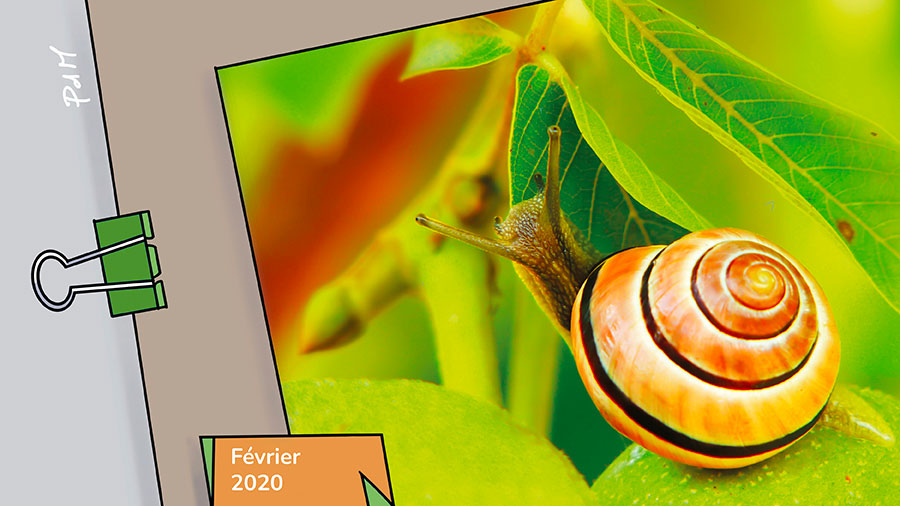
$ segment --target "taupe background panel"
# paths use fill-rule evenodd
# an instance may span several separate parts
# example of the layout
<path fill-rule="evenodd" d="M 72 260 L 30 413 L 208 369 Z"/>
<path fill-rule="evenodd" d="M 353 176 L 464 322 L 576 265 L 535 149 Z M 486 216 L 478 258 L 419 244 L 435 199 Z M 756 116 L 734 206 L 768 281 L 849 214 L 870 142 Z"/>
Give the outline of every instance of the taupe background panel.
<path fill-rule="evenodd" d="M 206 488 L 197 436 L 201 434 L 248 434 L 283 433 L 287 431 L 227 137 L 213 67 L 520 4 L 525 2 L 460 0 L 455 2 L 412 0 L 299 2 L 287 1 L 222 2 L 209 0 L 141 2 L 114 0 L 88 0 L 120 212 L 151 209 L 169 309 L 136 316 L 164 503 L 173 505 L 206 504 Z"/>

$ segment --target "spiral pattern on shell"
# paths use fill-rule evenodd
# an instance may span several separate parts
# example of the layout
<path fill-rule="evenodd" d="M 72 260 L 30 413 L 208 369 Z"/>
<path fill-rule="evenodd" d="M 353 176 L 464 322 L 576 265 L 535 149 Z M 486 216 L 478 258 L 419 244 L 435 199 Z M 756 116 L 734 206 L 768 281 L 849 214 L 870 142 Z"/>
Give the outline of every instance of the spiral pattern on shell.
<path fill-rule="evenodd" d="M 616 429 L 651 451 L 680 462 L 703 467 L 730 468 L 753 464 L 782 450 L 804 435 L 817 422 L 833 388 L 839 364 L 839 340 L 823 292 L 805 269 L 780 248 L 754 234 L 732 228 L 694 232 L 669 245 L 629 249 L 607 258 L 594 270 L 583 285 L 574 303 L 571 329 L 574 352 L 582 378 L 601 412 Z"/>

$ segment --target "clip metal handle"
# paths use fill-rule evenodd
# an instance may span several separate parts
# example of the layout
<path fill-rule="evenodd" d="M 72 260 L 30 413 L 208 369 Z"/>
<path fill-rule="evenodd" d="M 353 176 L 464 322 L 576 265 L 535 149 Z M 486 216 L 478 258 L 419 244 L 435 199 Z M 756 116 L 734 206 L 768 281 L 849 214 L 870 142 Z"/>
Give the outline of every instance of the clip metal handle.
<path fill-rule="evenodd" d="M 106 292 L 125 289 L 153 287 L 153 280 L 144 281 L 85 284 L 70 286 L 65 298 L 60 301 L 53 300 L 46 294 L 42 286 L 40 276 L 41 268 L 45 261 L 53 259 L 57 261 L 65 268 L 72 267 L 124 248 L 146 241 L 146 237 L 138 236 L 133 238 L 102 248 L 82 254 L 71 259 L 56 250 L 45 250 L 36 257 L 32 267 L 32 285 L 36 296 L 43 306 L 50 310 L 59 312 L 69 308 L 74 301 L 76 295 L 81 293 Z"/>

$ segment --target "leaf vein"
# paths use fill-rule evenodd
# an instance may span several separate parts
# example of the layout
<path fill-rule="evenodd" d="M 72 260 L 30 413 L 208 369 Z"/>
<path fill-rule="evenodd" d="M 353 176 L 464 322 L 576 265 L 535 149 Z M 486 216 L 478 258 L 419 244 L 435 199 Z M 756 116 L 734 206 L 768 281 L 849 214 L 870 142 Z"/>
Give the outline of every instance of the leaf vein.
<path fill-rule="evenodd" d="M 696 101 L 696 87 L 701 87 L 728 112 L 734 114 L 738 120 L 772 150 L 788 164 L 792 180 L 794 173 L 798 171 L 825 197 L 827 202 L 831 202 L 858 222 L 864 232 L 872 236 L 874 240 L 888 250 L 894 256 L 900 259 L 900 253 L 876 234 L 869 224 L 865 223 L 854 213 L 850 209 L 851 205 L 840 202 L 823 187 L 819 181 L 804 173 L 800 167 L 776 144 L 772 138 L 763 134 L 752 124 L 736 111 L 732 103 L 719 95 L 703 79 L 715 74 L 699 74 L 690 69 L 683 60 L 677 57 L 673 50 L 662 43 L 654 36 L 653 31 L 643 25 L 642 20 L 626 5 L 620 0 L 610 0 L 608 5 L 614 2 L 620 5 L 624 16 L 630 20 L 638 30 L 672 62 L 673 66 L 677 64 L 694 84 Z M 775 84 L 788 87 L 784 82 L 767 80 Z M 751 78 L 742 74 L 730 74 L 739 77 Z M 730 75 L 725 72 L 718 75 Z M 763 81 L 768 79 L 756 78 Z M 798 185 L 794 184 L 795 190 Z"/>

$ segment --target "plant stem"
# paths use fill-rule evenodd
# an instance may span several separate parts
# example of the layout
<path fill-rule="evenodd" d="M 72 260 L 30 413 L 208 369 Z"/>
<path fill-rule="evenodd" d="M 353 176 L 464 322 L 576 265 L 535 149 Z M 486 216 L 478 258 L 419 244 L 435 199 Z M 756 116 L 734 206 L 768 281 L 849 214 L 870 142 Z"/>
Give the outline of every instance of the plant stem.
<path fill-rule="evenodd" d="M 416 268 L 423 298 L 429 311 L 434 331 L 435 344 L 442 382 L 445 386 L 498 405 L 502 402 L 499 368 L 491 312 L 491 296 L 487 254 L 463 243 L 447 240 L 416 227 L 414 238 L 432 246 L 432 251 L 418 254 Z M 512 106 L 510 97 L 515 69 L 511 60 L 497 64 L 469 121 L 444 163 L 434 187 L 445 193 L 460 175 L 478 181 L 492 174 L 496 157 L 505 157 L 504 134 Z M 419 206 L 417 211 L 424 211 L 460 224 L 463 213 L 447 213 L 454 208 L 444 198 L 430 206 Z M 495 209 L 487 206 L 480 214 L 492 213 Z M 412 223 L 413 215 L 409 215 L 407 223 Z"/>
<path fill-rule="evenodd" d="M 488 278 L 488 261 L 484 253 L 467 245 L 454 241 L 444 240 L 440 246 L 440 250 L 423 261 L 421 268 L 422 294 L 430 314 L 433 327 L 439 367 L 443 385 L 497 405 L 501 403 L 498 362 L 490 306 L 490 292 Z"/>
<path fill-rule="evenodd" d="M 417 269 L 422 295 L 429 311 L 434 331 L 436 352 L 443 385 L 501 406 L 500 377 L 491 311 L 491 295 L 487 254 L 466 244 L 441 238 L 437 235 L 425 236 L 416 235 L 430 240 L 438 245 L 433 253 L 421 257 Z M 435 185 L 447 191 L 460 175 L 480 181 L 493 172 L 495 159 L 505 160 L 506 150 L 502 141 L 506 138 L 512 106 L 513 77 L 516 69 L 511 59 L 496 64 L 480 99 L 466 127 L 448 156 Z M 451 222 L 461 222 L 464 213 L 445 214 L 454 207 L 444 198 L 433 215 L 451 217 Z M 495 209 L 488 208 L 481 211 L 482 217 Z M 430 211 L 419 207 L 419 211 Z"/>
<path fill-rule="evenodd" d="M 555 0 L 541 5 L 537 11 L 520 53 L 520 60 L 527 61 L 531 61 L 545 51 L 557 17 L 564 4 L 564 0 Z"/>
<path fill-rule="evenodd" d="M 538 433 L 548 434 L 551 425 L 560 351 L 560 344 L 557 332 L 531 295 L 521 283 L 516 283 L 515 300 L 515 314 L 508 384 L 508 406 L 513 418 Z"/>

